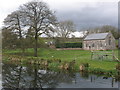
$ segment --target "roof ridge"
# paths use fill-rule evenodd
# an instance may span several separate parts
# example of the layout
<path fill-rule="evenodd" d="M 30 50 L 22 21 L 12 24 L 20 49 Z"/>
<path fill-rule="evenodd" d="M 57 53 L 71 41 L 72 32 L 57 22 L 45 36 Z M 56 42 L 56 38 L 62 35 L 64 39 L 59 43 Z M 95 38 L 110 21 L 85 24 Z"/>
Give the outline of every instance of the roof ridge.
<path fill-rule="evenodd" d="M 106 33 L 98 33 L 88 34 L 85 38 L 84 40 L 92 40 L 99 39 L 97 40 L 105 39 L 109 33 L 110 32 Z"/>

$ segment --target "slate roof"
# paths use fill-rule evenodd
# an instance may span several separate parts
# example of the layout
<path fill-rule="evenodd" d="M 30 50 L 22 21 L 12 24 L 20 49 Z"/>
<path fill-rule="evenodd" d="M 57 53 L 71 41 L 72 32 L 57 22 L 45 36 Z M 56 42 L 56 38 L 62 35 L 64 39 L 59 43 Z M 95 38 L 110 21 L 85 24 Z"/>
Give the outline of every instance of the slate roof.
<path fill-rule="evenodd" d="M 87 36 L 86 36 L 84 40 L 101 40 L 106 38 L 106 36 L 110 33 L 97 33 L 95 34 L 90 34 Z"/>

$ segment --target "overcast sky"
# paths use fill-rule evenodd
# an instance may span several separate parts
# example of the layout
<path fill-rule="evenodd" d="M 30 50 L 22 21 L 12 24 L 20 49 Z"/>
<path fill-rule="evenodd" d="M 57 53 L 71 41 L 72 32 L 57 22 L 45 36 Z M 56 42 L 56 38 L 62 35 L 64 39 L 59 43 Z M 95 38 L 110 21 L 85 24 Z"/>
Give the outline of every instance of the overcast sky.
<path fill-rule="evenodd" d="M 64 20 L 73 20 L 77 28 L 77 30 L 81 30 L 90 28 L 98 26 L 107 25 L 112 25 L 117 27 L 118 23 L 118 0 L 41 0 L 45 2 L 46 2 L 53 11 L 56 11 L 56 16 L 57 16 L 59 21 Z M 0 0 L 0 27 L 2 27 L 4 18 L 8 16 L 7 15 L 16 10 L 21 5 L 27 2 L 31 1 L 33 0 Z M 36 0 L 38 1 L 40 0 Z"/>

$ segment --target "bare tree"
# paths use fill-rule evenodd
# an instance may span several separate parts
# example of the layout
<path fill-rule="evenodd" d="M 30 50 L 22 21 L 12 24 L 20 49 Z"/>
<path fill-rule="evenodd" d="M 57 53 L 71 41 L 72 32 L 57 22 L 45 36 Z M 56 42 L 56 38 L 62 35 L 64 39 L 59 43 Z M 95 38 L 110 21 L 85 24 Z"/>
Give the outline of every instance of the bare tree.
<path fill-rule="evenodd" d="M 49 28 L 50 31 L 49 31 L 45 33 L 48 37 L 53 38 L 59 37 L 62 38 L 68 38 L 71 33 L 76 31 L 75 28 L 75 27 L 74 23 L 70 20 L 65 20 L 67 21 L 62 21 L 57 23 L 54 27 L 52 24 Z"/>
<path fill-rule="evenodd" d="M 75 26 L 73 22 L 69 20 L 65 21 L 63 21 L 59 22 L 59 24 L 57 30 L 56 29 L 57 36 L 65 38 L 68 38 L 71 33 L 74 32 L 75 32 Z"/>
<path fill-rule="evenodd" d="M 24 53 L 24 48 L 22 46 L 22 42 L 23 44 L 22 39 L 23 35 L 22 35 L 24 31 L 23 27 L 24 29 L 24 26 L 22 22 L 24 21 L 22 15 L 18 9 L 17 11 L 15 11 L 8 15 L 4 20 L 5 28 L 6 26 L 7 30 L 11 30 L 13 32 L 17 34 L 20 41 L 20 49 L 21 47 Z"/>
<path fill-rule="evenodd" d="M 38 37 L 42 34 L 48 31 L 49 30 L 48 28 L 51 24 L 55 24 L 56 20 L 56 19 L 53 13 L 49 8 L 46 3 L 42 2 L 36 2 L 32 1 L 32 2 L 27 3 L 21 6 L 20 7 L 21 13 L 23 14 L 24 18 L 24 22 L 23 22 L 27 27 L 31 27 L 34 31 L 34 36 L 35 42 L 34 51 L 35 49 L 34 56 L 38 57 L 37 56 L 38 40 Z"/>

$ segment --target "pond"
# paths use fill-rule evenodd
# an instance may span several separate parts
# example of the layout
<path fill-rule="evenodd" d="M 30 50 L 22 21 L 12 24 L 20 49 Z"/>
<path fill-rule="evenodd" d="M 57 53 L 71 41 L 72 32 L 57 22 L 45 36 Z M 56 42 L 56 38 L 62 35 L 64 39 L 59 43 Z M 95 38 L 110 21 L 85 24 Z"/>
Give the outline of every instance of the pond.
<path fill-rule="evenodd" d="M 101 76 L 99 75 L 95 75 L 87 73 L 77 72 L 63 71 L 65 70 L 55 71 L 57 72 L 50 70 L 46 70 L 39 67 L 39 65 L 19 65 L 3 63 L 2 72 L 2 80 L 3 78 L 2 84 L 3 88 L 118 88 L 118 81 L 110 77 Z"/>

